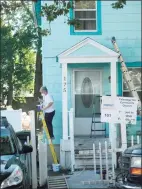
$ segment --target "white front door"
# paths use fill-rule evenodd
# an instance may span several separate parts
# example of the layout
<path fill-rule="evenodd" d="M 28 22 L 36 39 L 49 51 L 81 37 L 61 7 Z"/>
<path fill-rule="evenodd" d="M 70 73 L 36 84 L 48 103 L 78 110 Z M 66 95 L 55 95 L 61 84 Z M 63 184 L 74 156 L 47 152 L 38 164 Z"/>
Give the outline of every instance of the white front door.
<path fill-rule="evenodd" d="M 92 118 L 93 106 L 94 100 L 95 98 L 95 103 L 94 108 L 95 106 L 95 112 L 100 113 L 100 97 L 94 97 L 97 96 L 101 96 L 102 94 L 102 74 L 101 70 L 95 70 L 91 69 L 93 70 L 78 70 L 74 71 L 74 88 L 73 86 L 74 107 L 75 111 L 74 112 L 74 131 L 75 135 L 80 135 L 78 136 L 85 135 L 90 135 Z M 96 129 L 101 129 L 97 127 L 100 127 L 100 125 L 96 126 Z M 101 134 L 101 132 L 98 133 Z"/>

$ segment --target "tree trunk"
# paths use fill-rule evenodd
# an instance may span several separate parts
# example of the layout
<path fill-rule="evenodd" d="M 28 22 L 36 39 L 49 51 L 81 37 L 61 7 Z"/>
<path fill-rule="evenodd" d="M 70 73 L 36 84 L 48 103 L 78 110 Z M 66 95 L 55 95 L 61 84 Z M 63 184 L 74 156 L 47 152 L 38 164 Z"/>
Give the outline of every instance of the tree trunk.
<path fill-rule="evenodd" d="M 41 51 L 42 43 L 41 28 L 37 28 L 38 36 L 38 42 L 37 49 L 36 58 L 35 73 L 34 91 L 34 98 L 36 102 L 38 98 L 40 95 L 40 91 L 39 93 L 40 88 L 42 85 L 42 55 Z M 26 3 L 22 0 L 20 0 L 23 6 L 27 12 L 27 15 L 28 13 L 33 21 L 33 24 L 35 24 L 35 20 L 34 15 L 29 8 Z"/>
<path fill-rule="evenodd" d="M 34 88 L 34 99 L 37 103 L 38 105 L 38 98 L 40 95 L 40 91 L 39 93 L 40 88 L 42 85 L 42 60 L 41 45 L 42 47 L 41 43 L 42 39 L 40 31 L 40 29 L 38 29 L 38 38 L 39 36 L 38 43 L 36 57 L 35 73 L 35 77 Z M 37 117 L 37 112 L 35 115 L 35 126 L 37 129 L 38 124 Z M 35 108 L 35 113 L 36 111 L 36 106 Z"/>
<path fill-rule="evenodd" d="M 13 94 L 13 87 L 12 74 L 14 73 L 10 72 L 12 73 L 9 72 L 8 79 L 8 86 L 9 86 L 7 98 L 7 104 L 8 106 L 12 106 Z"/>
<path fill-rule="evenodd" d="M 7 100 L 7 104 L 8 106 L 12 106 L 13 96 L 13 81 L 14 67 L 14 62 L 13 61 L 9 61 L 9 70 L 7 70 L 8 74 L 8 87 Z"/>
<path fill-rule="evenodd" d="M 36 57 L 36 61 L 35 72 L 35 76 L 34 91 L 34 97 L 36 101 L 40 95 L 40 91 L 39 93 L 40 88 L 42 85 L 42 55 L 41 51 L 42 41 L 41 30 L 42 29 L 38 28 L 38 38 L 39 36 L 38 41 L 38 43 Z"/>
<path fill-rule="evenodd" d="M 40 95 L 40 91 L 39 93 L 40 88 L 42 85 L 42 61 L 41 52 L 37 51 L 36 56 L 36 67 L 35 65 L 36 69 L 35 72 L 35 76 L 34 91 L 34 97 L 36 101 Z"/>

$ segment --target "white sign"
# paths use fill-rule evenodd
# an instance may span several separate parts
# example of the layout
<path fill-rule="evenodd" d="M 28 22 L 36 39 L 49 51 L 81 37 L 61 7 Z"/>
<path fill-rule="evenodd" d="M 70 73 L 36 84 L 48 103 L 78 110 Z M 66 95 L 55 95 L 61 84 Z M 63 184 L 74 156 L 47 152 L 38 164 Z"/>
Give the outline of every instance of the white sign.
<path fill-rule="evenodd" d="M 128 123 L 132 124 L 136 124 L 137 113 L 137 109 L 138 101 L 136 98 L 128 97 L 117 97 L 116 106 L 117 108 L 118 106 L 119 111 L 124 111 L 125 113 L 125 123 L 128 124 Z"/>
<path fill-rule="evenodd" d="M 137 110 L 137 106 L 138 102 L 136 98 L 126 97 L 114 97 L 114 98 L 110 96 L 104 96 L 102 97 L 101 114 L 101 122 L 116 123 L 122 123 L 122 122 L 126 124 L 130 123 L 132 124 L 136 124 Z"/>

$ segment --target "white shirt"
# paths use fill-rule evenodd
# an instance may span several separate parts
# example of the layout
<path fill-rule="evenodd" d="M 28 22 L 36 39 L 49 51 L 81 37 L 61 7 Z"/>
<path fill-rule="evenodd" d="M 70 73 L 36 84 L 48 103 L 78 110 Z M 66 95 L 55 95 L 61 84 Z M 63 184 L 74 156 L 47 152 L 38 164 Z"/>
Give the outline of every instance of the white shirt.
<path fill-rule="evenodd" d="M 49 103 L 54 102 L 52 96 L 49 94 L 45 95 L 44 95 L 43 99 L 43 103 L 44 107 L 48 106 Z M 53 103 L 50 107 L 44 110 L 45 113 L 50 113 L 54 111 L 55 109 L 54 110 L 54 106 Z"/>

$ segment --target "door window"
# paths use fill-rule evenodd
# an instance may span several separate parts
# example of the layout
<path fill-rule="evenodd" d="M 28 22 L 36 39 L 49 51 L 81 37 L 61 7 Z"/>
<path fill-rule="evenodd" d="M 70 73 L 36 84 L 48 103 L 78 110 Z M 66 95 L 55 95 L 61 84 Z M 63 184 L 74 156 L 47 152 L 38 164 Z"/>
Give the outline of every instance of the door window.
<path fill-rule="evenodd" d="M 75 117 L 78 118 L 92 117 L 93 108 L 93 104 L 94 104 L 94 108 L 96 113 L 100 113 L 100 97 L 99 97 L 101 93 L 101 76 L 100 71 L 76 71 L 75 74 Z"/>

